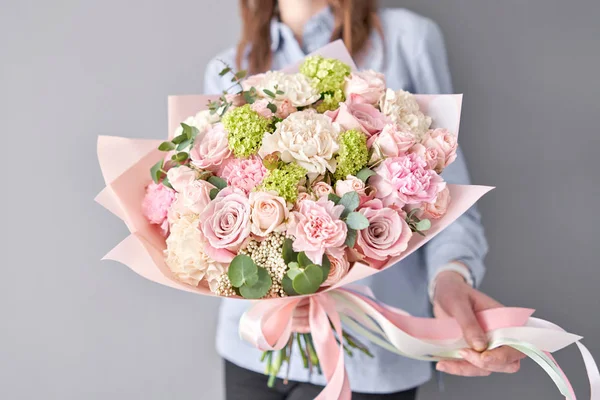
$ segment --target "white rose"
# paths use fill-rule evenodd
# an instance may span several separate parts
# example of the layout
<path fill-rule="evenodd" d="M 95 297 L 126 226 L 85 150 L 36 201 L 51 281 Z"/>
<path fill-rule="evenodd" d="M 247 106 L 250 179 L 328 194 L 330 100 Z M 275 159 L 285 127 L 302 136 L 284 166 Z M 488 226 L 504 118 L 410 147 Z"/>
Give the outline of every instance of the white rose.
<path fill-rule="evenodd" d="M 272 99 L 264 91 L 265 89 L 276 95 L 274 102 L 278 103 L 282 102 L 286 99 L 290 101 L 292 106 L 297 107 L 307 106 L 316 102 L 320 98 L 320 94 L 311 84 L 310 79 L 304 75 L 299 73 L 293 74 L 288 74 L 278 71 L 270 71 L 254 77 L 250 81 L 257 91 L 258 96 L 265 98 Z M 283 94 L 277 94 L 277 90 L 283 92 Z M 246 91 L 250 87 L 245 87 Z"/>
<path fill-rule="evenodd" d="M 214 123 L 218 122 L 219 118 L 218 114 L 213 114 L 208 110 L 204 110 L 199 112 L 194 116 L 189 117 L 182 122 L 185 124 L 197 128 L 200 133 L 204 132 Z M 176 129 L 174 133 L 175 138 L 183 133 L 183 129 L 180 124 Z"/>
<path fill-rule="evenodd" d="M 394 91 L 388 88 L 380 101 L 380 106 L 382 113 L 389 117 L 393 122 L 398 124 L 401 129 L 411 130 L 419 140 L 425 134 L 431 125 L 431 118 L 425 115 L 420 111 L 419 106 L 413 94 L 402 90 Z"/>
<path fill-rule="evenodd" d="M 198 226 L 199 219 L 197 215 L 191 215 L 181 218 L 171 225 L 170 230 L 170 235 L 166 240 L 167 248 L 165 251 L 165 259 L 166 263 L 177 279 L 185 283 L 196 287 L 202 280 L 206 281 L 211 291 L 215 291 L 218 285 L 218 279 L 226 270 L 224 265 L 211 259 L 204 253 L 203 244 L 203 238 Z"/>
<path fill-rule="evenodd" d="M 340 132 L 340 125 L 333 122 L 328 116 L 318 113 L 312 109 L 308 109 L 291 114 L 288 118 L 278 123 L 275 132 L 271 134 L 265 133 L 259 153 L 262 158 L 272 153 L 278 152 L 282 161 L 289 163 L 294 161 L 308 171 L 309 177 L 314 178 L 319 174 L 323 174 L 328 170 L 335 173 L 335 162 L 334 155 L 339 149 L 337 138 Z"/>

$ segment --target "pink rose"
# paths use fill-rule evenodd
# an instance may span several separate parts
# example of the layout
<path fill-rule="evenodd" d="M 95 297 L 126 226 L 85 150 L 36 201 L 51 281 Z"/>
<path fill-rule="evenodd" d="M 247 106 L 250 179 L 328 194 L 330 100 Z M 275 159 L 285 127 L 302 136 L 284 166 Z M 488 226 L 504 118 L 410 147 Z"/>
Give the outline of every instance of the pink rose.
<path fill-rule="evenodd" d="M 190 152 L 190 157 L 194 165 L 199 168 L 206 169 L 214 169 L 222 164 L 224 160 L 230 157 L 231 152 L 228 146 L 227 133 L 221 123 L 217 123 L 211 127 L 205 132 L 198 135 Z"/>
<path fill-rule="evenodd" d="M 314 201 L 317 200 L 314 194 L 306 192 L 307 191 L 302 191 L 300 192 L 299 192 L 295 203 L 293 207 L 294 212 L 295 211 L 299 211 L 300 207 L 300 205 L 303 201 L 308 200 Z"/>
<path fill-rule="evenodd" d="M 414 134 L 403 130 L 396 124 L 387 124 L 373 142 L 374 151 L 373 154 L 373 161 L 377 161 L 384 158 L 396 157 L 405 155 L 415 143 L 415 139 Z"/>
<path fill-rule="evenodd" d="M 353 175 L 348 175 L 345 180 L 341 181 L 337 181 L 335 184 L 335 194 L 341 197 L 349 192 L 356 192 L 360 196 L 365 196 L 365 183 Z"/>
<path fill-rule="evenodd" d="M 425 160 L 415 153 L 404 156 L 386 159 L 375 169 L 376 175 L 370 178 L 370 183 L 376 190 L 375 196 L 383 201 L 384 206 L 389 206 L 393 204 L 401 207 L 407 204 L 415 204 L 423 202 L 432 203 L 436 201 L 437 196 L 445 187 L 445 182 L 435 171 L 428 169 Z"/>
<path fill-rule="evenodd" d="M 210 191 L 216 187 L 204 180 L 195 180 L 183 188 L 183 190 L 176 194 L 176 198 L 169 212 L 168 218 L 171 223 L 179 219 L 182 215 L 196 214 L 200 214 L 203 212 L 210 202 Z"/>
<path fill-rule="evenodd" d="M 422 219 L 426 218 L 431 219 L 438 219 L 445 215 L 451 200 L 451 198 L 448 187 L 447 187 L 438 194 L 435 203 L 422 203 L 420 204 L 407 206 L 407 210 L 410 211 L 415 208 L 419 208 L 421 210 L 415 213 L 417 217 Z"/>
<path fill-rule="evenodd" d="M 225 97 L 227 101 L 231 103 L 233 107 L 239 107 L 245 104 L 245 100 L 243 97 L 240 93 L 236 93 L 234 94 L 226 94 Z"/>
<path fill-rule="evenodd" d="M 249 201 L 244 192 L 239 189 L 227 187 L 219 192 L 215 199 L 209 203 L 208 207 L 200 214 L 200 222 L 199 227 L 207 240 L 205 251 L 207 255 L 217 262 L 229 263 L 235 257 L 236 253 L 245 240 L 249 236 L 251 229 L 250 219 L 251 209 Z"/>
<path fill-rule="evenodd" d="M 179 166 L 168 170 L 167 175 L 169 181 L 174 190 L 178 192 L 183 192 L 184 188 L 196 180 L 197 176 L 196 171 L 186 166 Z"/>
<path fill-rule="evenodd" d="M 170 208 L 175 199 L 175 191 L 167 187 L 162 184 L 158 184 L 153 182 L 146 189 L 146 193 L 142 203 L 142 212 L 146 219 L 152 224 L 160 225 L 164 235 L 166 235 L 168 228 L 167 217 Z"/>
<path fill-rule="evenodd" d="M 339 282 L 348 272 L 350 268 L 350 264 L 348 260 L 344 254 L 339 258 L 328 255 L 328 258 L 330 262 L 330 270 L 327 278 L 321 287 L 331 286 Z"/>
<path fill-rule="evenodd" d="M 277 108 L 276 117 L 281 119 L 285 119 L 286 118 L 291 114 L 297 111 L 298 111 L 296 107 L 294 107 L 291 101 L 287 98 L 286 98 L 279 102 L 278 101 Z"/>
<path fill-rule="evenodd" d="M 440 174 L 444 168 L 445 168 L 456 159 L 456 154 L 458 146 L 457 140 L 457 136 L 453 134 L 446 129 L 437 129 L 433 130 L 430 130 L 423 139 L 422 144 L 428 149 L 435 149 L 437 152 L 437 162 L 434 168 Z"/>
<path fill-rule="evenodd" d="M 227 182 L 229 186 L 241 189 L 247 194 L 260 184 L 265 176 L 267 171 L 262 162 L 258 157 L 251 157 L 246 159 L 239 159 L 235 158 L 226 162 L 220 173 L 220 174 Z"/>
<path fill-rule="evenodd" d="M 390 120 L 373 106 L 369 104 L 351 103 L 345 103 L 340 103 L 340 107 L 336 110 L 332 111 L 327 111 L 325 114 L 329 116 L 335 122 L 339 123 L 341 127 L 347 130 L 355 129 L 364 132 L 368 138 L 379 133 Z"/>
<path fill-rule="evenodd" d="M 386 89 L 386 82 L 383 74 L 370 70 L 359 72 L 354 72 L 348 77 L 345 80 L 344 92 L 347 99 L 349 99 L 353 102 L 361 102 L 373 105 L 377 105 L 379 101 Z"/>
<path fill-rule="evenodd" d="M 440 152 L 435 148 L 428 148 L 420 143 L 416 143 L 409 151 L 410 154 L 415 154 L 419 156 L 425 160 L 428 169 L 435 170 L 437 165 L 438 165 Z"/>
<path fill-rule="evenodd" d="M 285 230 L 285 223 L 289 216 L 289 211 L 287 207 L 285 199 L 271 193 L 265 192 L 251 192 L 249 200 L 252 209 L 251 214 L 252 225 L 251 228 L 252 233 L 263 238 L 272 232 L 280 232 Z"/>
<path fill-rule="evenodd" d="M 292 213 L 293 217 L 290 222 L 288 230 L 295 238 L 293 245 L 293 249 L 298 252 L 304 251 L 310 260 L 317 264 L 321 265 L 323 253 L 327 253 L 335 257 L 341 258 L 343 254 L 347 232 L 347 227 L 344 221 L 340 220 L 340 216 L 344 210 L 343 205 L 337 205 L 326 198 L 322 198 L 317 201 L 305 200 L 300 203 L 300 210 Z"/>
<path fill-rule="evenodd" d="M 250 88 L 259 86 L 259 85 L 263 80 L 265 78 L 265 74 L 264 73 L 260 73 L 260 74 L 253 75 L 248 77 L 242 81 L 242 86 L 244 91 L 250 90 Z"/>
<path fill-rule="evenodd" d="M 412 235 L 410 228 L 401 214 L 393 208 L 385 207 L 381 201 L 376 198 L 364 204 L 358 211 L 366 217 L 369 221 L 369 227 L 358 232 L 356 244 L 356 248 L 360 254 L 362 254 L 372 267 L 380 268 L 389 258 L 398 256 L 407 249 L 408 243 Z"/>
<path fill-rule="evenodd" d="M 321 181 L 319 182 L 314 182 L 311 187 L 313 192 L 317 198 L 326 197 L 331 193 L 333 193 L 333 190 L 331 186 L 325 182 Z"/>
<path fill-rule="evenodd" d="M 256 101 L 250 106 L 252 110 L 256 112 L 263 117 L 268 119 L 272 118 L 274 114 L 268 107 L 270 103 L 270 101 L 266 99 L 261 99 Z"/>

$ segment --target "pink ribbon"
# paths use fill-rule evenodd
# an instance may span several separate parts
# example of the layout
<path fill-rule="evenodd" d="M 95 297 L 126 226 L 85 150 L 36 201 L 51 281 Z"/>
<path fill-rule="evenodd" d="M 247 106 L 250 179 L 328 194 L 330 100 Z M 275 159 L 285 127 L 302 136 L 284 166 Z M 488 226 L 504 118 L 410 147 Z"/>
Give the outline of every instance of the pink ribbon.
<path fill-rule="evenodd" d="M 431 345 L 432 353 L 424 353 L 423 356 L 435 355 L 433 349 L 438 349 L 442 346 L 459 349 L 465 345 L 460 327 L 454 319 L 448 318 L 439 319 L 414 317 L 401 310 L 379 303 L 368 288 L 353 286 L 308 296 L 310 301 L 309 321 L 311 336 L 325 376 L 328 382 L 316 400 L 350 400 L 352 395 L 344 363 L 344 354 L 342 343 L 338 344 L 333 332 L 342 337 L 341 314 L 354 319 L 367 329 L 376 331 L 398 350 L 409 349 L 415 344 L 426 349 Z M 580 337 L 568 333 L 552 323 L 531 317 L 533 310 L 522 308 L 498 308 L 479 312 L 476 317 L 486 333 L 512 335 L 519 332 L 523 338 L 533 338 L 540 343 L 530 343 L 549 353 L 576 342 L 582 353 L 592 388 L 591 400 L 600 400 L 600 375 L 592 356 L 579 341 Z M 287 344 L 292 333 L 292 316 L 297 305 L 303 300 L 304 296 L 258 301 L 241 317 L 239 330 L 241 337 L 263 351 L 280 350 Z M 568 387 L 571 398 L 575 399 L 573 389 L 560 368 L 556 365 Z"/>

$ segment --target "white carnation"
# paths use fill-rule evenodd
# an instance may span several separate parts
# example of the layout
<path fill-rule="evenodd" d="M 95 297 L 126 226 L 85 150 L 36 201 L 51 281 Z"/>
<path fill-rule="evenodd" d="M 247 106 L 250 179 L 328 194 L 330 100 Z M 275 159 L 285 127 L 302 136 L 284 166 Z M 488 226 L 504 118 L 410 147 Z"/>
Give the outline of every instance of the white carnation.
<path fill-rule="evenodd" d="M 403 129 L 411 131 L 419 141 L 431 126 L 431 118 L 420 111 L 419 106 L 413 94 L 402 90 L 394 91 L 388 88 L 380 101 L 380 106 L 382 113 L 390 118 L 393 122 L 397 124 Z"/>
<path fill-rule="evenodd" d="M 276 95 L 274 102 L 278 103 L 288 99 L 294 107 L 302 107 L 310 105 L 314 103 L 320 99 L 320 95 L 316 89 L 312 86 L 309 78 L 304 75 L 299 73 L 293 74 L 288 74 L 278 71 L 270 71 L 248 80 L 248 84 L 243 85 L 245 90 L 249 89 L 248 85 L 254 86 L 257 91 L 258 96 L 266 98 L 270 98 L 264 91 L 265 89 Z M 283 94 L 277 94 L 277 90 L 283 92 Z"/>
<path fill-rule="evenodd" d="M 275 132 L 271 134 L 265 133 L 259 155 L 264 158 L 268 154 L 278 152 L 282 161 L 287 162 L 295 162 L 307 170 L 310 177 L 314 177 L 318 174 L 323 174 L 328 170 L 334 173 L 336 165 L 334 155 L 339 149 L 337 138 L 340 132 L 340 127 L 338 123 L 332 122 L 331 118 L 312 109 L 309 109 L 293 113 L 286 119 L 278 123 Z"/>
<path fill-rule="evenodd" d="M 215 291 L 218 285 L 218 279 L 225 271 L 225 267 L 221 264 L 211 259 L 204 253 L 203 246 L 203 238 L 198 226 L 199 219 L 198 215 L 187 215 L 180 218 L 170 226 L 170 235 L 166 240 L 167 248 L 165 251 L 165 259 L 166 263 L 177 279 L 189 285 L 196 286 L 203 280 L 207 282 L 211 291 Z"/>
<path fill-rule="evenodd" d="M 216 114 L 211 114 L 210 110 L 204 110 L 199 112 L 194 116 L 189 117 L 182 122 L 185 124 L 197 128 L 200 133 L 205 132 L 213 124 L 219 121 L 219 116 L 215 113 Z M 183 129 L 180 124 L 176 129 L 174 133 L 175 138 L 183 133 Z"/>

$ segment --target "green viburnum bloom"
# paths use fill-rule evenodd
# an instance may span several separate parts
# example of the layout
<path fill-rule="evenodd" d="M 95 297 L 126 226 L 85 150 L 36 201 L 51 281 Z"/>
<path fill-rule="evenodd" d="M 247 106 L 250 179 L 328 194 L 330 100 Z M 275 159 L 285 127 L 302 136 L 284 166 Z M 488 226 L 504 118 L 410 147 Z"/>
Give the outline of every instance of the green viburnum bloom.
<path fill-rule="evenodd" d="M 298 193 L 298 186 L 305 177 L 307 172 L 304 168 L 294 163 L 280 165 L 278 168 L 271 170 L 263 180 L 260 189 L 266 191 L 273 191 L 277 192 L 279 196 L 292 204 L 296 201 Z"/>
<path fill-rule="evenodd" d="M 322 113 L 335 110 L 339 107 L 339 103 L 344 101 L 345 97 L 343 92 L 341 89 L 331 93 L 324 93 L 322 101 L 316 106 L 317 112 Z"/>
<path fill-rule="evenodd" d="M 228 143 L 229 147 L 237 158 L 247 157 L 257 153 L 261 145 L 265 132 L 270 132 L 271 128 L 271 122 L 251 109 L 249 104 L 232 109 L 223 116 L 221 121 L 225 129 L 228 133 Z"/>
<path fill-rule="evenodd" d="M 366 136 L 363 132 L 356 130 L 349 130 L 340 134 L 338 139 L 340 148 L 336 158 L 337 164 L 334 176 L 335 180 L 341 180 L 346 179 L 347 175 L 354 175 L 364 167 L 368 161 L 368 152 Z"/>
<path fill-rule="evenodd" d="M 307 57 L 300 67 L 300 72 L 308 77 L 312 79 L 312 84 L 324 97 L 324 102 L 319 107 L 324 110 L 334 110 L 340 102 L 344 100 L 343 88 L 345 77 L 351 74 L 351 68 L 346 64 L 336 59 L 330 58 L 325 58 L 319 55 Z"/>

